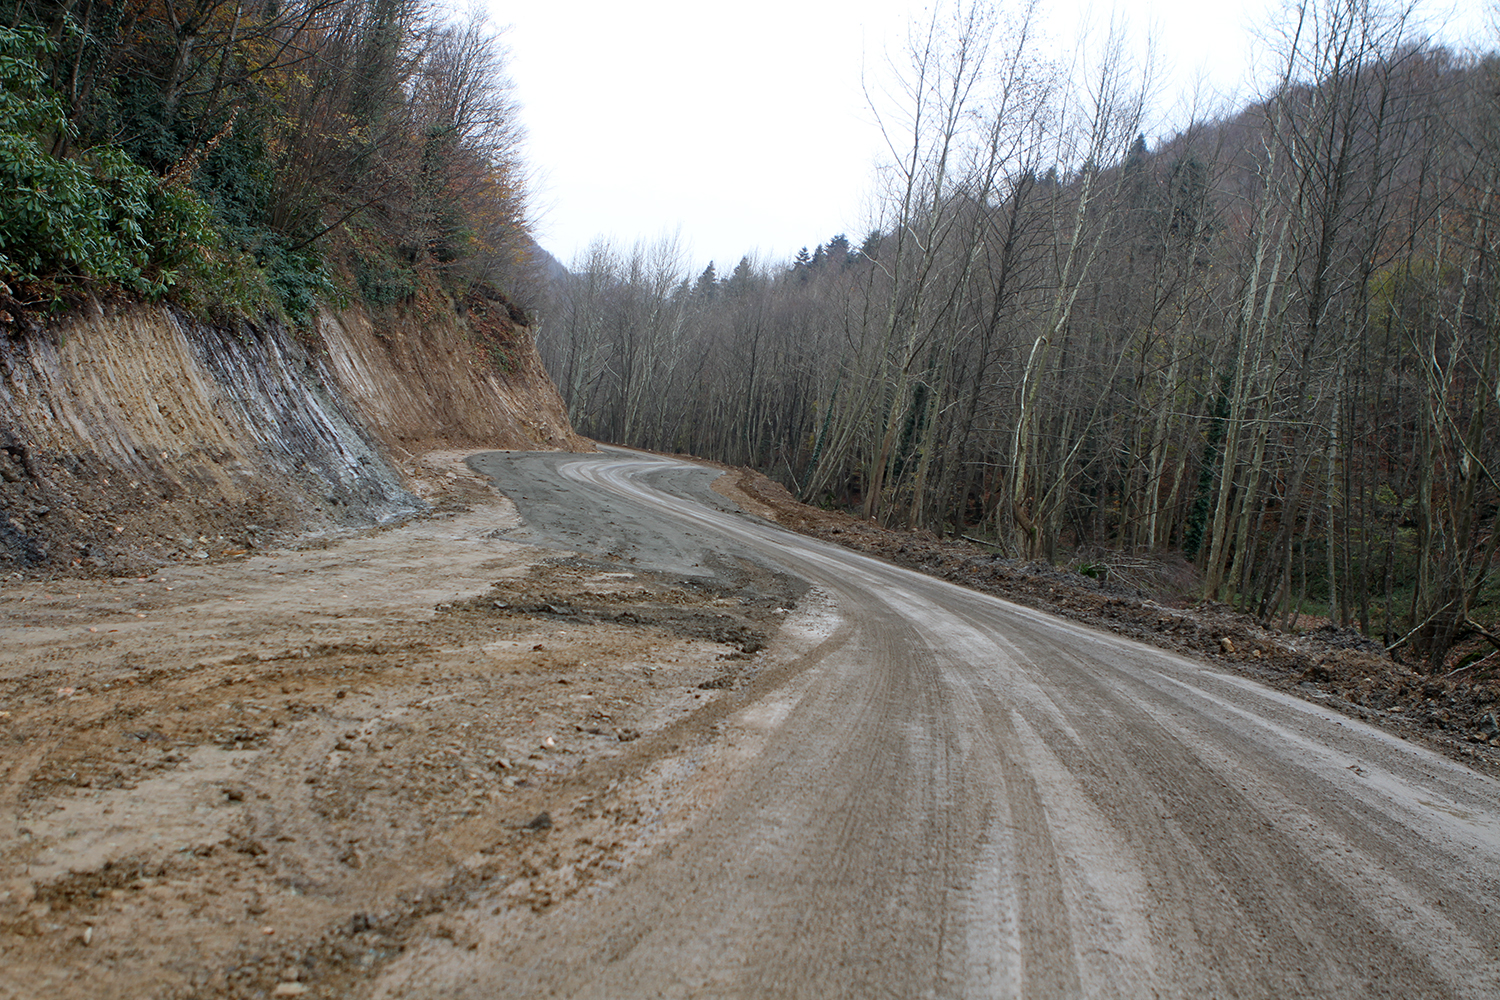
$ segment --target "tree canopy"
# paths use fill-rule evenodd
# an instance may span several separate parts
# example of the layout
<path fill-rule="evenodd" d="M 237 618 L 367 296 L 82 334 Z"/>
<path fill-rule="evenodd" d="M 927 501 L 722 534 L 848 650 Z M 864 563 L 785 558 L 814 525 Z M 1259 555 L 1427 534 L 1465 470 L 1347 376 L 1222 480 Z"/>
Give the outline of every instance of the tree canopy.
<path fill-rule="evenodd" d="M 17 302 L 34 305 L 87 285 L 114 285 L 141 294 L 305 317 L 320 297 L 351 293 L 375 304 L 410 298 L 424 282 L 504 282 L 515 274 L 528 245 L 518 120 L 504 73 L 506 50 L 479 18 L 452 23 L 418 0 L 294 0 L 280 5 L 221 0 L 14 0 L 0 38 L 0 168 L 7 180 L 0 234 L 0 276 Z"/>

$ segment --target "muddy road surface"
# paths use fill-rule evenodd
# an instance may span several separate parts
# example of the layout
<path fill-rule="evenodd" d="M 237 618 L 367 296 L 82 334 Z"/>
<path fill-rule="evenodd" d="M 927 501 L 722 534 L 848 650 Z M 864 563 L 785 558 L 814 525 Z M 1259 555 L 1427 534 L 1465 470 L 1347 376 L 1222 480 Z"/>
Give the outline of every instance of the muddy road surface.
<path fill-rule="evenodd" d="M 704 500 L 705 473 L 666 459 L 612 453 L 604 456 L 483 456 L 470 461 L 514 497 L 532 530 L 587 551 L 625 557 L 631 536 L 661 540 L 636 557 L 682 573 L 699 572 L 710 559 L 778 571 L 807 581 L 798 657 L 728 712 L 676 831 L 614 877 L 544 913 L 496 905 L 506 890 L 476 896 L 460 914 L 463 941 L 430 940 L 393 961 L 374 988 L 378 997 L 1147 997 L 1493 997 L 1500 994 L 1500 787 L 1492 780 L 1377 730 L 1208 667 L 777 529 Z"/>
<path fill-rule="evenodd" d="M 338 544 L 167 570 L 147 580 L 71 581 L 6 589 L 0 631 L 0 997 L 599 997 L 1469 997 L 1500 997 L 1500 783 L 1434 752 L 1234 674 L 783 530 L 738 508 L 713 469 L 612 450 L 598 455 L 495 453 L 428 463 L 434 496 L 455 498 L 446 516 Z"/>

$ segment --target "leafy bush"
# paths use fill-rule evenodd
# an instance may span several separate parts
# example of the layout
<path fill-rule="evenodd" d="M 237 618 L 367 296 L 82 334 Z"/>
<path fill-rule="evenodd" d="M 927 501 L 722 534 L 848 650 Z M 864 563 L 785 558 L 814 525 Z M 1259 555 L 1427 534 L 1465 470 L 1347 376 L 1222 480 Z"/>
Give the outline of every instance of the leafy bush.
<path fill-rule="evenodd" d="M 363 301 L 374 306 L 388 306 L 410 299 L 418 290 L 418 278 L 412 268 L 392 260 L 388 256 L 376 253 L 367 254 L 355 253 L 353 259 L 353 267 L 356 286 Z"/>
<path fill-rule="evenodd" d="M 259 230 L 259 239 L 252 251 L 274 298 L 291 321 L 299 326 L 307 323 L 316 311 L 319 300 L 337 298 L 337 290 L 326 274 L 323 255 L 316 247 L 293 244 L 290 240 L 268 229 Z"/>
<path fill-rule="evenodd" d="M 0 28 L 0 276 L 26 282 L 88 277 L 156 298 L 190 275 L 213 276 L 220 246 L 209 209 L 188 190 L 165 184 L 114 145 L 94 146 L 74 158 L 59 157 L 51 151 L 76 135 L 61 97 L 48 87 L 36 57 L 56 50 L 56 44 L 36 30 Z"/>

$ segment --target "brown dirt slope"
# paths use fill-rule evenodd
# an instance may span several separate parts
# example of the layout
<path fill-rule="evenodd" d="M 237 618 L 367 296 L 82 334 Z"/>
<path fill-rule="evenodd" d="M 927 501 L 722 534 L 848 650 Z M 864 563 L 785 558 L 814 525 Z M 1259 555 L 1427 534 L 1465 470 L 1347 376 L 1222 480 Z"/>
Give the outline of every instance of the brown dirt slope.
<path fill-rule="evenodd" d="M 47 325 L 0 333 L 0 576 L 66 572 L 126 574 L 178 561 L 256 551 L 278 537 L 400 520 L 423 506 L 404 484 L 411 471 L 395 464 L 432 445 L 589 450 L 592 446 L 573 434 L 560 399 L 540 366 L 530 332 L 516 322 L 503 300 L 478 299 L 462 311 L 436 304 L 427 319 L 393 315 L 378 320 L 356 311 L 324 316 L 312 331 L 296 333 L 274 323 L 204 323 L 165 307 L 88 302 Z"/>
<path fill-rule="evenodd" d="M 594 445 L 573 432 L 563 402 L 541 363 L 531 331 L 516 320 L 508 303 L 495 297 L 474 296 L 452 322 L 436 322 L 427 317 L 400 313 L 374 318 L 359 310 L 323 315 L 317 330 L 327 351 L 327 361 L 341 388 L 374 432 L 389 445 L 414 453 L 432 448 L 462 448 L 591 451 Z"/>
<path fill-rule="evenodd" d="M 896 564 L 1179 653 L 1195 656 L 1408 737 L 1424 740 L 1447 755 L 1491 773 L 1500 774 L 1500 654 L 1461 669 L 1432 676 L 1393 659 L 1380 644 L 1355 630 L 1326 624 L 1292 634 L 1221 604 L 1175 600 L 1163 594 L 1149 595 L 1046 564 L 1000 558 L 982 546 L 964 541 L 941 540 L 930 533 L 889 530 L 839 512 L 824 511 L 797 502 L 784 487 L 751 470 L 725 467 L 729 474 L 717 481 L 715 489 L 751 511 L 799 532 L 884 558 Z"/>

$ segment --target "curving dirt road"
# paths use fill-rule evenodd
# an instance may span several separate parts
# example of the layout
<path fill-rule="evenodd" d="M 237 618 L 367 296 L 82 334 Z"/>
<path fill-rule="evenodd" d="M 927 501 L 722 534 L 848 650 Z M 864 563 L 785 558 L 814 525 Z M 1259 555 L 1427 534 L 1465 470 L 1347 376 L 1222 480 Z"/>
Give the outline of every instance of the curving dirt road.
<path fill-rule="evenodd" d="M 714 472 L 662 458 L 615 452 L 599 455 L 486 455 L 470 460 L 516 502 L 527 526 L 507 534 L 689 577 L 737 570 L 748 581 L 789 573 L 813 587 L 784 631 L 788 656 L 731 693 L 712 743 L 673 762 L 685 802 L 617 875 L 542 911 L 506 905 L 506 885 L 476 891 L 445 929 L 389 963 L 372 990 L 379 997 L 1419 997 L 1500 997 L 1500 783 L 1380 731 L 1212 668 L 793 534 L 734 511 L 707 489 Z"/>

